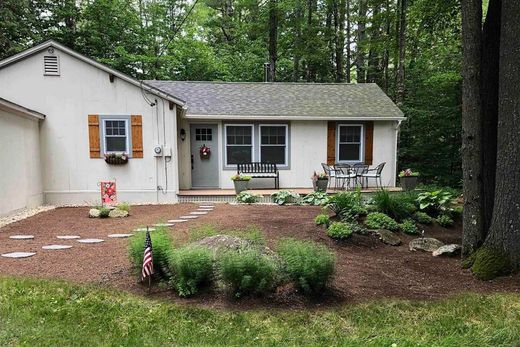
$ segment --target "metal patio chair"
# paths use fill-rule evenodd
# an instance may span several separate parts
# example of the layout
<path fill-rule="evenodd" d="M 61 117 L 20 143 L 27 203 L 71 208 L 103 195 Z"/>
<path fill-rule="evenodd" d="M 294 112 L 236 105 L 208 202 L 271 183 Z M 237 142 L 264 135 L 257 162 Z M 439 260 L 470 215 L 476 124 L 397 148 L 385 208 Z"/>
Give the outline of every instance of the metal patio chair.
<path fill-rule="evenodd" d="M 361 178 L 361 175 L 365 173 L 369 170 L 369 165 L 362 163 L 357 163 L 352 166 L 351 170 L 356 174 L 356 178 L 355 179 L 356 185 L 359 184 L 362 188 L 363 186 L 363 182 Z"/>
<path fill-rule="evenodd" d="M 343 189 L 346 187 L 347 190 L 351 185 L 351 182 L 356 180 L 356 175 L 349 164 L 339 163 L 341 164 L 335 164 L 334 167 L 336 171 L 336 182 L 342 181 L 341 182 L 341 189 Z M 337 183 L 337 188 L 339 188 L 338 184 Z"/>
<path fill-rule="evenodd" d="M 373 178 L 376 182 L 376 187 L 379 188 L 383 188 L 382 183 L 381 174 L 386 162 L 382 162 L 374 168 L 372 169 L 368 169 L 365 173 L 361 174 L 361 179 L 364 179 L 366 183 L 367 188 L 368 186 L 368 180 Z"/>
<path fill-rule="evenodd" d="M 329 177 L 328 188 L 330 188 L 332 184 L 332 180 L 334 179 L 334 184 L 336 184 L 336 173 L 337 173 L 334 167 L 334 166 L 326 164 L 327 163 L 321 163 L 323 169 L 325 174 Z"/>

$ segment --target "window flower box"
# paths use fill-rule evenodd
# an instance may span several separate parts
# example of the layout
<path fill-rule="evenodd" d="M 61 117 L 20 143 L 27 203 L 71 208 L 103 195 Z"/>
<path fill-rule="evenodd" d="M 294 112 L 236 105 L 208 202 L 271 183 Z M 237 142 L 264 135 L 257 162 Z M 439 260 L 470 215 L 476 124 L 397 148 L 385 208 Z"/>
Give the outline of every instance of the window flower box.
<path fill-rule="evenodd" d="M 110 154 L 105 154 L 105 162 L 110 165 L 123 165 L 128 163 L 128 155 L 125 153 L 108 153 Z"/>

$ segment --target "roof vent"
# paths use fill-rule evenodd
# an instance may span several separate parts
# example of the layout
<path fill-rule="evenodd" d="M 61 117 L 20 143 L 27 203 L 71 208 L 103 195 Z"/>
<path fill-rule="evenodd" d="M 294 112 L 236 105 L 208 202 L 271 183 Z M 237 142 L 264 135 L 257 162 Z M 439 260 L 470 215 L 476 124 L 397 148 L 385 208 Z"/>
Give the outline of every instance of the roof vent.
<path fill-rule="evenodd" d="M 44 56 L 44 75 L 57 76 L 61 75 L 60 74 L 59 63 L 59 57 L 57 56 Z"/>

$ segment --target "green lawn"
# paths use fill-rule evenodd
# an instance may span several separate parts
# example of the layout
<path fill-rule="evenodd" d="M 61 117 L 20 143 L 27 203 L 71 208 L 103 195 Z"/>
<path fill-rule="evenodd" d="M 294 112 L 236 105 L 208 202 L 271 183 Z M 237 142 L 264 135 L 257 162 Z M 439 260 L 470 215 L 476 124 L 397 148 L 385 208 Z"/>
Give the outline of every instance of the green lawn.
<path fill-rule="evenodd" d="M 158 302 L 115 291 L 54 281 L 24 280 L 0 276 L 0 345 L 58 346 L 81 345 L 89 346 L 106 345 L 116 346 L 171 345 L 290 345 L 338 345 L 361 346 L 494 346 L 520 346 L 520 295 L 507 294 L 485 295 L 468 294 L 447 300 L 431 302 L 413 302 L 393 300 L 382 300 L 335 309 L 282 312 L 255 311 L 239 312 L 179 307 L 173 304 Z"/>

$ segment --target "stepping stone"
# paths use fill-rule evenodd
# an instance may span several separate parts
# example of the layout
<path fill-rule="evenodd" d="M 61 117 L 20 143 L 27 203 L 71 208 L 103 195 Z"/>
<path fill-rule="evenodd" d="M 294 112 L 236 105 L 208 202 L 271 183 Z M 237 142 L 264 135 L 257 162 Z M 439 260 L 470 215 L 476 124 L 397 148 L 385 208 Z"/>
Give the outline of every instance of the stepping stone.
<path fill-rule="evenodd" d="M 72 246 L 68 245 L 62 245 L 52 244 L 54 245 L 50 245 L 42 246 L 42 249 L 47 250 L 60 250 L 72 248 Z"/>
<path fill-rule="evenodd" d="M 66 240 L 78 239 L 81 238 L 80 236 L 76 235 L 61 235 L 56 237 L 59 239 Z"/>
<path fill-rule="evenodd" d="M 178 218 L 185 219 L 194 219 L 199 217 L 196 215 L 188 215 L 186 216 L 181 216 Z"/>
<path fill-rule="evenodd" d="M 189 220 L 183 219 L 171 219 L 173 220 L 168 220 L 169 223 L 177 223 L 186 222 Z"/>
<path fill-rule="evenodd" d="M 212 208 L 212 209 L 216 206 L 212 205 L 200 205 L 199 208 Z"/>
<path fill-rule="evenodd" d="M 90 244 L 95 243 L 100 243 L 105 241 L 102 239 L 97 239 L 94 238 L 90 239 L 80 239 L 76 241 L 80 243 Z"/>
<path fill-rule="evenodd" d="M 7 253 L 1 254 L 2 257 L 13 258 L 25 258 L 30 257 L 35 255 L 37 253 L 31 252 L 10 252 L 12 253 Z"/>
<path fill-rule="evenodd" d="M 23 240 L 34 239 L 34 236 L 32 235 L 13 235 L 8 238 L 18 240 Z"/>
<path fill-rule="evenodd" d="M 147 229 L 148 228 L 137 228 L 133 230 L 136 232 L 146 231 Z M 151 227 L 149 228 L 148 229 L 150 231 L 155 231 L 155 228 Z"/>
<path fill-rule="evenodd" d="M 208 212 L 194 211 L 195 212 L 190 212 L 190 214 L 195 215 L 203 215 L 208 214 Z"/>
<path fill-rule="evenodd" d="M 132 233 L 123 233 L 121 234 L 109 234 L 108 237 L 111 238 L 127 238 L 133 235 Z"/>
<path fill-rule="evenodd" d="M 199 211 L 205 211 L 209 212 L 215 210 L 211 208 L 200 208 L 196 210 Z"/>
<path fill-rule="evenodd" d="M 156 223 L 158 224 L 154 224 L 153 226 L 158 227 L 170 227 L 175 225 L 171 223 Z"/>

